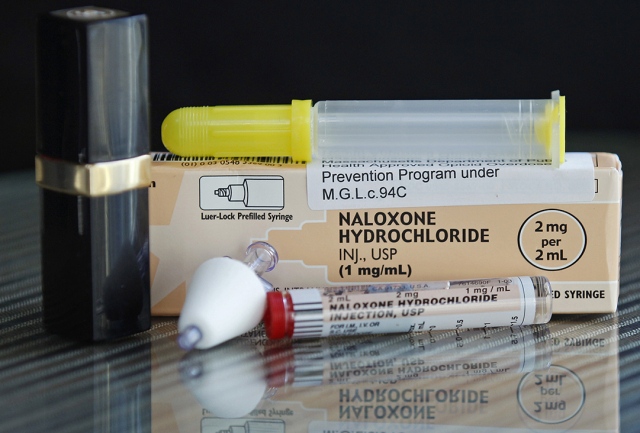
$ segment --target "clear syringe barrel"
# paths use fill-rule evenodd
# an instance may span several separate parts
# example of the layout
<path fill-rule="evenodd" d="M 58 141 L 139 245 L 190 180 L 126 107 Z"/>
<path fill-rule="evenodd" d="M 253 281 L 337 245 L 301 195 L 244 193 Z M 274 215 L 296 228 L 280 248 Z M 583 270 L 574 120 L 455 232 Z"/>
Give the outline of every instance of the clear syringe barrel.
<path fill-rule="evenodd" d="M 559 93 L 554 92 L 551 100 L 409 100 L 387 101 L 320 101 L 313 107 L 313 155 L 324 159 L 385 158 L 474 159 L 532 159 L 543 160 L 552 159 L 553 149 L 561 144 L 561 129 L 554 111 L 559 111 Z"/>
<path fill-rule="evenodd" d="M 293 100 L 290 105 L 185 107 L 172 111 L 162 123 L 162 140 L 168 150 L 180 156 L 217 157 L 290 157 L 295 161 L 307 162 L 318 158 L 345 159 L 463 159 L 467 160 L 508 159 L 528 159 L 547 160 L 557 167 L 564 161 L 564 97 L 557 91 L 553 91 L 550 99 L 528 100 L 408 100 L 386 101 L 321 101 L 312 106 L 311 100 Z"/>

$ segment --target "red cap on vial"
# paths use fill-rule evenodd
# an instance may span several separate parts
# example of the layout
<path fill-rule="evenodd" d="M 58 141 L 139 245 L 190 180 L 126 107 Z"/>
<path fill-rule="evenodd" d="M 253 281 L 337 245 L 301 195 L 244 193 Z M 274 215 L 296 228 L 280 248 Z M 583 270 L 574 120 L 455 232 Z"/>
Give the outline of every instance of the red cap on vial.
<path fill-rule="evenodd" d="M 278 292 L 267 292 L 267 305 L 264 317 L 264 322 L 266 334 L 269 339 L 280 339 L 291 336 L 287 333 L 288 324 L 288 313 L 287 305 L 285 301 L 285 294 Z"/>
<path fill-rule="evenodd" d="M 295 375 L 295 357 L 294 352 L 290 343 L 284 343 L 286 346 L 281 345 L 265 350 L 264 355 L 264 359 L 266 360 L 267 374 L 267 382 L 270 387 L 279 388 L 293 382 Z"/>

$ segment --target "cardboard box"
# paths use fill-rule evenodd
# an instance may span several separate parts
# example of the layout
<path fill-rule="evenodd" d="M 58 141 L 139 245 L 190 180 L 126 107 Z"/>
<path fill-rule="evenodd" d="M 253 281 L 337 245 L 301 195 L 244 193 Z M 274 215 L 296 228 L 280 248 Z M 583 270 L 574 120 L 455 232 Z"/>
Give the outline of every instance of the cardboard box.
<path fill-rule="evenodd" d="M 424 281 L 502 277 L 524 275 L 545 275 L 554 289 L 554 313 L 602 313 L 615 311 L 618 301 L 622 172 L 618 156 L 605 153 L 586 155 L 589 166 L 576 178 L 571 170 L 538 172 L 518 169 L 519 162 L 499 161 L 484 165 L 470 161 L 456 167 L 402 162 L 389 169 L 357 162 L 345 167 L 332 163 L 314 167 L 271 160 L 197 158 L 182 159 L 166 153 L 154 154 L 150 195 L 150 244 L 152 260 L 152 313 L 156 315 L 179 315 L 191 275 L 202 261 L 218 256 L 244 257 L 244 249 L 253 241 L 262 240 L 273 244 L 281 259 L 275 270 L 263 276 L 280 289 L 373 282 Z"/>

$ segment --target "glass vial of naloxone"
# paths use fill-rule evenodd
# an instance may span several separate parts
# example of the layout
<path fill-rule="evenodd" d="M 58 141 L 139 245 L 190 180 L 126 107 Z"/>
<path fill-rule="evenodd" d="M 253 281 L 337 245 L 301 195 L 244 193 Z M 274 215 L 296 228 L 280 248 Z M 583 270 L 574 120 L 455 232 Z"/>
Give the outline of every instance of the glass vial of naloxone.
<path fill-rule="evenodd" d="M 267 335 L 270 339 L 291 338 L 311 338 L 328 336 L 429 331 L 439 329 L 476 328 L 547 323 L 551 317 L 552 292 L 548 278 L 523 276 L 516 277 L 452 281 L 348 286 L 298 289 L 284 292 L 271 292 L 267 294 L 267 308 L 264 320 Z"/>

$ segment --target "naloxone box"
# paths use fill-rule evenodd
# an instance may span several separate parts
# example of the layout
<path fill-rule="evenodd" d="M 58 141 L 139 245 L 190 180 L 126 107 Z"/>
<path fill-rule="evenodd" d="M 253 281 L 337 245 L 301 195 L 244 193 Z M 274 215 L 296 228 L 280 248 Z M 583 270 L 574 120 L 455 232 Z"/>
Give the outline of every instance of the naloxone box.
<path fill-rule="evenodd" d="M 318 161 L 305 165 L 270 159 L 180 158 L 167 153 L 154 154 L 150 195 L 150 231 L 153 315 L 179 315 L 191 276 L 201 262 L 220 255 L 243 259 L 245 248 L 258 239 L 273 244 L 281 259 L 273 271 L 263 276 L 279 290 L 302 287 L 385 282 L 453 280 L 542 274 L 550 279 L 554 292 L 554 313 L 601 313 L 615 311 L 618 299 L 622 171 L 618 156 L 605 153 L 567 153 L 567 160 L 559 170 L 530 159 L 479 161 Z"/>

